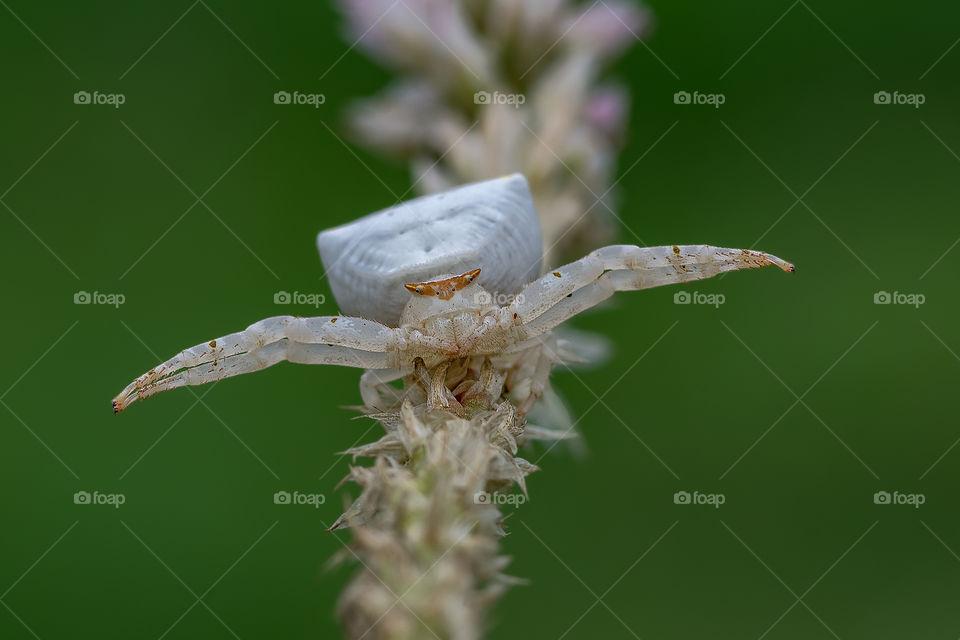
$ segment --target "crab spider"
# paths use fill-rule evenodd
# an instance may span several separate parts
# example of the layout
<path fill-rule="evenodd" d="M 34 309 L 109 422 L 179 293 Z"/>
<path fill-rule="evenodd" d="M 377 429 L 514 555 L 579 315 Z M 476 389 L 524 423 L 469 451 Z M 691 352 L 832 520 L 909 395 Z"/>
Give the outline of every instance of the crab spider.
<path fill-rule="evenodd" d="M 447 360 L 472 356 L 494 356 L 521 351 L 562 322 L 610 297 L 616 291 L 636 290 L 708 278 L 724 272 L 775 265 L 786 271 L 794 271 L 794 266 L 767 253 L 702 245 L 646 247 L 618 245 L 601 248 L 579 260 L 549 272 L 523 287 L 508 305 L 491 304 L 492 297 L 477 281 L 482 269 L 474 269 L 464 274 L 404 285 L 411 294 L 396 328 L 358 317 L 334 316 L 307 317 L 279 316 L 262 320 L 245 329 L 187 349 L 131 382 L 113 401 L 114 412 L 120 412 L 137 400 L 177 387 L 203 384 L 262 369 L 285 360 L 305 364 L 333 364 L 371 370 L 393 370 L 393 379 L 411 371 L 417 357 L 429 368 Z"/>
<path fill-rule="evenodd" d="M 262 320 L 243 330 L 189 348 L 137 378 L 112 400 L 115 413 L 139 400 L 169 389 L 201 384 L 263 369 L 284 360 L 297 363 L 339 365 L 365 369 L 359 388 L 366 406 L 375 410 L 381 406 L 381 392 L 390 389 L 385 383 L 405 377 L 414 371 L 476 356 L 514 368 L 532 365 L 526 395 L 519 399 L 521 413 L 527 413 L 544 390 L 551 365 L 563 359 L 563 347 L 551 330 L 569 318 L 619 292 L 703 279 L 728 271 L 774 265 L 791 272 L 794 266 L 762 252 L 691 245 L 642 248 L 625 245 L 602 247 L 579 260 L 540 276 L 542 250 L 539 224 L 525 177 L 516 174 L 418 198 L 319 234 L 317 243 L 333 293 L 344 315 L 313 317 L 279 316 Z M 435 388 L 430 396 L 442 405 L 453 395 Z M 493 377 L 475 391 L 495 387 Z"/>

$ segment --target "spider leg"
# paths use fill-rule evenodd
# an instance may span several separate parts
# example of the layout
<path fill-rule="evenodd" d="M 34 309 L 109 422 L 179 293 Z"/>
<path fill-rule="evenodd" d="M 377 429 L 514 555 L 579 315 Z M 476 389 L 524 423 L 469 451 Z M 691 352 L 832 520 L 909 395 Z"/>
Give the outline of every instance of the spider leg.
<path fill-rule="evenodd" d="M 473 352 L 474 348 L 483 337 L 488 334 L 494 329 L 498 327 L 498 319 L 494 316 L 488 315 L 483 317 L 482 321 L 478 324 L 466 335 L 460 338 L 458 355 L 462 357 L 467 355 Z"/>
<path fill-rule="evenodd" d="M 262 320 L 241 331 L 189 348 L 137 378 L 113 399 L 114 412 L 120 412 L 136 401 L 162 391 L 188 385 L 197 385 L 265 368 L 284 360 L 308 364 L 331 364 L 369 369 L 393 367 L 397 343 L 395 330 L 375 322 L 350 317 L 331 317 L 297 318 L 288 315 Z"/>
<path fill-rule="evenodd" d="M 467 406 L 473 400 L 489 407 L 495 406 L 503 392 L 507 372 L 496 369 L 489 357 L 484 357 L 476 380 L 469 382 L 470 386 L 462 395 L 460 401 L 463 406 Z"/>
<path fill-rule="evenodd" d="M 517 411 L 522 415 L 526 415 L 542 396 L 548 385 L 551 371 L 555 363 L 559 361 L 555 351 L 556 345 L 555 339 L 543 344 L 537 356 L 536 363 L 530 381 L 529 394 L 519 406 Z"/>
<path fill-rule="evenodd" d="M 412 371 L 412 367 L 398 367 L 389 369 L 377 369 L 365 371 L 361 377 L 359 385 L 361 396 L 366 407 L 372 411 L 385 411 L 388 407 L 398 405 L 402 399 L 402 391 L 389 386 L 389 383 L 409 375 Z"/>
<path fill-rule="evenodd" d="M 724 272 L 776 265 L 787 272 L 795 270 L 792 265 L 774 256 L 762 252 L 714 247 L 709 245 L 680 245 L 642 248 L 628 245 L 615 245 L 596 250 L 584 258 L 547 274 L 526 287 L 508 309 L 517 315 L 519 326 L 514 329 L 514 341 L 525 340 L 548 331 L 574 315 L 603 301 L 617 291 L 636 290 L 709 278 Z"/>
<path fill-rule="evenodd" d="M 452 354 L 456 353 L 456 345 L 439 337 L 425 334 L 418 329 L 410 327 L 401 327 L 397 330 L 403 338 L 404 344 L 404 348 L 422 356 L 434 355 L 434 352 Z"/>

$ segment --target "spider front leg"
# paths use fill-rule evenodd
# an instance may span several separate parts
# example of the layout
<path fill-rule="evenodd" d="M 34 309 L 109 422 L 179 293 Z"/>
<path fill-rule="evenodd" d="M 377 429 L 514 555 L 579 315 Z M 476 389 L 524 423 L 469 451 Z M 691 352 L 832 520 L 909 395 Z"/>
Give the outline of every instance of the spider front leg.
<path fill-rule="evenodd" d="M 391 382 L 404 378 L 412 372 L 412 368 L 408 366 L 389 369 L 370 370 L 365 371 L 360 380 L 359 386 L 362 399 L 367 408 L 373 411 L 386 411 L 388 407 L 399 405 L 403 397 L 403 392 L 390 386 Z"/>
<path fill-rule="evenodd" d="M 550 373 L 554 365 L 561 360 L 556 353 L 556 339 L 551 333 L 538 349 L 532 351 L 536 354 L 535 365 L 529 378 L 530 382 L 528 394 L 518 408 L 518 412 L 522 415 L 526 415 L 540 399 L 549 384 Z"/>
<path fill-rule="evenodd" d="M 395 330 L 375 322 L 356 318 L 330 316 L 309 318 L 281 316 L 263 320 L 243 330 L 189 348 L 137 378 L 113 399 L 114 412 L 120 412 L 136 401 L 166 390 L 191 385 L 198 385 L 265 368 L 284 360 L 306 364 L 331 364 L 369 369 L 382 369 L 396 366 L 397 337 Z"/>
<path fill-rule="evenodd" d="M 710 278 L 724 272 L 776 265 L 786 272 L 794 272 L 794 266 L 772 255 L 756 251 L 713 247 L 709 245 L 679 245 L 643 248 L 629 245 L 615 245 L 596 250 L 580 260 L 548 273 L 523 289 L 511 307 L 517 318 L 516 341 L 532 338 L 548 331 L 574 315 L 603 301 L 617 291 L 637 290 Z"/>
<path fill-rule="evenodd" d="M 458 333 L 463 336 L 458 341 L 458 356 L 463 357 L 471 354 L 480 340 L 489 334 L 495 329 L 502 329 L 510 327 L 513 323 L 504 321 L 505 315 L 502 307 L 496 309 L 481 317 L 480 323 L 476 323 L 474 314 L 465 314 L 455 320 L 453 324 L 458 325 Z"/>

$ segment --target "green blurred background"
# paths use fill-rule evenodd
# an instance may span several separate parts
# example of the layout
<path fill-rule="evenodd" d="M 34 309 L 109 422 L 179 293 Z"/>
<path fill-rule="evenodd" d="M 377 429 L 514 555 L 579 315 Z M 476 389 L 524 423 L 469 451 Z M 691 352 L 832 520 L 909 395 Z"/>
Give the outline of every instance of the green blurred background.
<path fill-rule="evenodd" d="M 525 455 L 544 469 L 529 479 L 531 498 L 509 521 L 510 572 L 533 581 L 512 591 L 493 612 L 491 638 L 901 638 L 954 638 L 960 635 L 960 527 L 956 489 L 960 474 L 955 388 L 960 371 L 956 289 L 960 151 L 958 22 L 960 9 L 933 2 L 731 2 L 720 5 L 652 0 L 657 31 L 628 54 L 610 73 L 630 86 L 634 100 L 622 171 L 622 220 L 648 244 L 703 243 L 768 250 L 799 265 L 792 277 L 771 269 L 714 279 L 684 290 L 725 295 L 722 307 L 674 305 L 675 288 L 620 295 L 615 304 L 573 323 L 610 336 L 618 347 L 610 363 L 589 372 L 555 374 L 555 383 L 580 421 L 585 450 L 531 448 Z M 0 228 L 4 290 L 0 472 L 4 521 L 0 537 L 0 638 L 339 638 L 333 603 L 354 568 L 323 569 L 350 536 L 324 532 L 356 487 L 336 488 L 348 464 L 334 453 L 377 434 L 379 427 L 340 407 L 358 402 L 355 370 L 284 365 L 212 386 L 166 394 L 114 417 L 107 402 L 132 378 L 180 349 L 279 313 L 331 314 L 336 306 L 279 308 L 272 301 L 277 290 L 329 293 L 314 246 L 315 232 L 393 203 L 411 184 L 405 167 L 341 143 L 344 106 L 385 86 L 390 77 L 341 38 L 340 19 L 328 3 L 142 3 L 2 2 L 0 56 L 3 76 Z M 320 109 L 272 104 L 281 89 L 322 92 L 328 100 Z M 320 509 L 273 504 L 279 490 L 326 494 Z M 125 94 L 121 108 L 73 104 L 78 90 Z M 679 90 L 725 94 L 722 108 L 673 104 Z M 925 94 L 922 107 L 873 104 L 880 90 Z M 77 491 L 125 494 L 122 507 L 73 504 Z M 73 304 L 77 291 L 122 293 L 123 306 Z M 873 304 L 880 291 L 924 294 L 922 307 Z M 677 491 L 725 495 L 722 507 L 674 504 Z M 874 504 L 877 491 L 924 494 L 923 506 Z"/>

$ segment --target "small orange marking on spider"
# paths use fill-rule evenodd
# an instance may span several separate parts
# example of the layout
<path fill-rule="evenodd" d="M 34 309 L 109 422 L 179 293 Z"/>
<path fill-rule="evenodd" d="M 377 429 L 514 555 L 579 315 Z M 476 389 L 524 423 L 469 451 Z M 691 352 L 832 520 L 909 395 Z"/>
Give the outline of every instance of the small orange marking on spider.
<path fill-rule="evenodd" d="M 335 323 L 337 322 L 337 318 L 332 318 L 331 321 L 331 323 Z"/>
<path fill-rule="evenodd" d="M 211 348 L 215 348 L 217 343 L 216 344 L 216 340 L 212 340 L 208 343 Z"/>
<path fill-rule="evenodd" d="M 450 300 L 456 292 L 464 288 L 475 280 L 482 270 L 478 268 L 461 275 L 441 280 L 417 283 L 404 284 L 404 287 L 411 292 L 417 294 L 427 296 L 436 296 L 444 300 Z"/>

